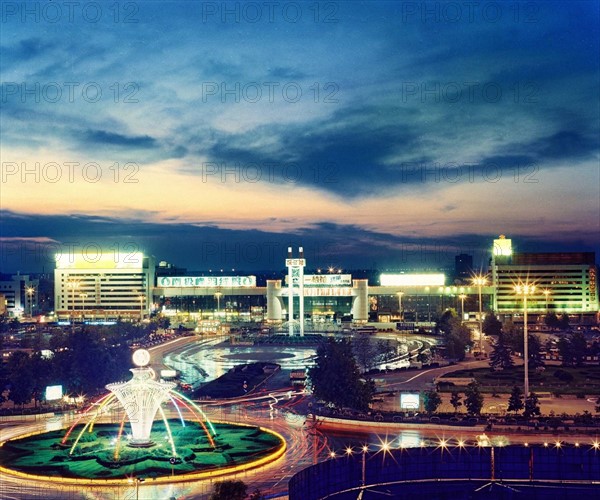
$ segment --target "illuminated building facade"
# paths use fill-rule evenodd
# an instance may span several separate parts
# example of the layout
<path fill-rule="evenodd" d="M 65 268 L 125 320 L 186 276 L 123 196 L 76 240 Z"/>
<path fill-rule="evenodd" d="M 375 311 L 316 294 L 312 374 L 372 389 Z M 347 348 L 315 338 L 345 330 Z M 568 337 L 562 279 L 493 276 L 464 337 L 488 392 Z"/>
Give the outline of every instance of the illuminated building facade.
<path fill-rule="evenodd" d="M 494 310 L 501 314 L 519 313 L 522 308 L 522 301 L 515 293 L 515 284 L 527 282 L 534 285 L 536 291 L 528 301 L 528 311 L 534 314 L 544 314 L 549 313 L 577 315 L 592 317 L 598 313 L 598 286 L 597 269 L 594 252 L 530 253 L 513 252 L 510 240 L 502 238 L 495 240 L 492 261 L 492 276 L 495 289 L 494 302 Z"/>
<path fill-rule="evenodd" d="M 0 292 L 4 297 L 4 304 L 6 313 L 11 317 L 21 317 L 24 315 L 34 314 L 37 312 L 39 280 L 33 279 L 28 275 L 15 274 L 4 280 L 0 280 Z"/>
<path fill-rule="evenodd" d="M 138 319 L 147 316 L 152 300 L 155 270 L 153 259 L 140 252 L 132 252 L 126 253 L 108 251 L 89 255 L 83 252 L 74 252 L 56 255 L 55 282 L 55 310 L 59 319 L 90 320 Z"/>

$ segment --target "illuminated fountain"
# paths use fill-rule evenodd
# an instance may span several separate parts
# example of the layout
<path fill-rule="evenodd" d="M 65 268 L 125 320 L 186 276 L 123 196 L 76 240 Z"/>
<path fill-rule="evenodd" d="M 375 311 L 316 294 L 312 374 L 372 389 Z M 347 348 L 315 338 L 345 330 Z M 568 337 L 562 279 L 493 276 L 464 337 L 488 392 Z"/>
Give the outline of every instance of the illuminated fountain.
<path fill-rule="evenodd" d="M 104 484 L 121 484 L 141 475 L 151 475 L 154 481 L 161 483 L 180 480 L 201 479 L 248 469 L 268 463 L 280 457 L 286 450 L 285 440 L 275 432 L 252 425 L 211 422 L 199 406 L 190 399 L 175 391 L 175 383 L 155 380 L 155 371 L 149 366 L 150 356 L 148 351 L 141 349 L 134 352 L 133 361 L 136 367 L 131 369 L 133 376 L 129 381 L 109 384 L 105 386 L 110 392 L 92 403 L 67 430 L 44 431 L 32 433 L 5 441 L 0 440 L 0 473 L 25 475 L 33 479 L 78 483 L 83 479 L 93 485 L 97 479 Z"/>
<path fill-rule="evenodd" d="M 169 399 L 170 393 L 176 385 L 174 382 L 154 381 L 154 372 L 148 365 L 151 356 L 147 350 L 139 349 L 133 353 L 133 362 L 139 367 L 130 369 L 134 376 L 129 382 L 119 383 L 112 383 L 105 387 L 115 395 L 123 407 L 129 419 L 132 437 L 129 446 L 136 447 L 148 447 L 154 444 L 150 438 L 152 427 L 156 414 L 162 403 Z"/>

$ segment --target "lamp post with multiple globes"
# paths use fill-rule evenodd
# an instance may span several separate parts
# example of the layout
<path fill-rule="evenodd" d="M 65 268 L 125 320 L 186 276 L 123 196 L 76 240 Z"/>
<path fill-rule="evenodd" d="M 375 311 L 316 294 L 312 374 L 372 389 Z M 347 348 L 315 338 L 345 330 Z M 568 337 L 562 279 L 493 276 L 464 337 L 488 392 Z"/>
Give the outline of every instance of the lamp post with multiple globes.
<path fill-rule="evenodd" d="M 26 290 L 26 292 L 29 297 L 29 316 L 32 317 L 33 297 L 34 291 L 35 293 L 35 288 L 30 286 Z"/>
<path fill-rule="evenodd" d="M 479 350 L 481 354 L 483 351 L 483 334 L 482 330 L 483 326 L 482 307 L 482 286 L 486 285 L 487 281 L 487 277 L 483 275 L 477 275 L 472 278 L 472 283 L 478 287 L 479 305 L 479 313 L 478 317 L 479 327 Z"/>
<path fill-rule="evenodd" d="M 523 298 L 523 310 L 524 332 L 524 392 L 525 398 L 529 397 L 529 369 L 528 342 L 528 318 L 527 311 L 528 313 L 527 298 L 535 293 L 536 286 L 528 282 L 521 282 L 515 286 L 514 289 L 517 295 Z"/>

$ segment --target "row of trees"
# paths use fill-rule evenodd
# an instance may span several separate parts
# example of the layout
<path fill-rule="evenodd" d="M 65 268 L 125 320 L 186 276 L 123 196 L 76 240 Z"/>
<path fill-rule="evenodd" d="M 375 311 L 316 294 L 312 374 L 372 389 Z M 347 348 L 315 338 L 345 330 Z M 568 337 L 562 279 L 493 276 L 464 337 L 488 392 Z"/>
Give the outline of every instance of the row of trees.
<path fill-rule="evenodd" d="M 14 351 L 4 366 L 0 367 L 0 387 L 9 389 L 8 398 L 16 404 L 25 404 L 35 398 L 36 402 L 41 400 L 45 387 L 49 385 L 62 385 L 65 392 L 73 394 L 87 394 L 94 393 L 101 389 L 108 383 L 125 379 L 131 363 L 129 347 L 124 343 L 115 343 L 103 336 L 98 329 L 85 329 L 72 334 L 58 335 L 50 340 L 54 348 L 52 357 L 42 356 L 41 349 L 34 350 L 31 354 L 25 351 Z"/>
<path fill-rule="evenodd" d="M 450 403 L 453 407 L 456 414 L 460 408 L 464 404 L 468 414 L 473 416 L 480 415 L 483 408 L 484 401 L 484 397 L 477 382 L 472 382 L 467 387 L 464 394 L 464 403 L 461 394 L 457 391 L 453 391 L 450 398 Z M 524 398 L 523 392 L 518 386 L 514 386 L 509 399 L 507 411 L 517 413 L 524 409 L 523 414 L 527 419 L 540 414 L 539 397 L 534 393 L 530 393 L 529 398 Z M 423 393 L 423 399 L 424 409 L 428 415 L 434 414 L 442 403 L 441 397 L 438 392 L 434 390 L 430 390 Z"/>
<path fill-rule="evenodd" d="M 489 334 L 493 331 L 496 338 L 493 342 L 489 362 L 492 370 L 502 370 L 512 368 L 514 364 L 512 354 L 524 352 L 524 337 L 522 331 L 509 321 L 503 325 L 493 314 L 488 314 L 484 324 L 484 331 Z M 600 350 L 598 345 L 589 350 L 587 346 L 587 342 L 583 333 L 578 331 L 569 336 L 562 337 L 556 344 L 564 366 L 581 366 L 587 354 L 597 354 Z M 538 336 L 534 334 L 528 334 L 528 360 L 529 368 L 534 370 L 545 365 L 542 356 L 542 346 Z M 544 347 L 547 353 L 554 348 L 553 340 L 549 339 Z M 485 329 L 488 324 L 488 330 Z"/>

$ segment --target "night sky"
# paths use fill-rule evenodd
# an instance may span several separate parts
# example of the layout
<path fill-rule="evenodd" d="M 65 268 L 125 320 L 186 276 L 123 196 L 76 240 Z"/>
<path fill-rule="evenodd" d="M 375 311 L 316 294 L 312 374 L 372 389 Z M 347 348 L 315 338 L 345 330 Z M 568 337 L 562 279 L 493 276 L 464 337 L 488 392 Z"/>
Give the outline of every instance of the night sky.
<path fill-rule="evenodd" d="M 505 233 L 521 251 L 600 251 L 600 71 L 599 2 L 401 2 L 109 2 L 1 2 L 1 197 L 0 272 L 52 270 L 51 254 L 79 245 L 107 251 L 138 249 L 188 269 L 231 268 L 248 271 L 282 268 L 287 244 L 305 246 L 309 267 L 332 266 L 346 268 L 433 268 L 447 265 L 459 252 L 473 253 L 476 265 L 485 264 L 493 238 Z"/>

